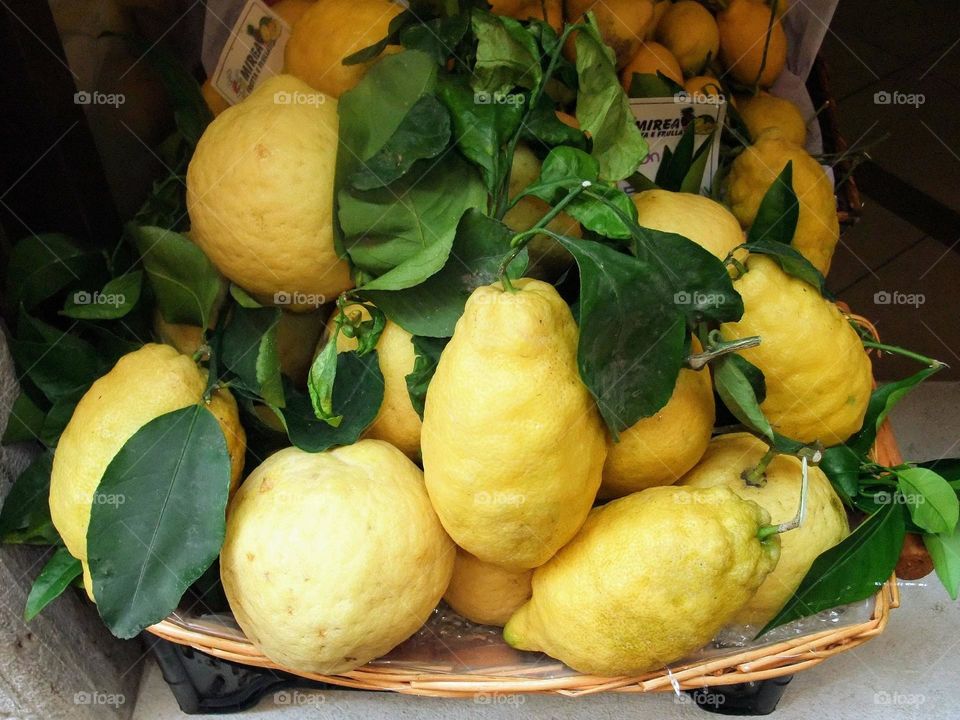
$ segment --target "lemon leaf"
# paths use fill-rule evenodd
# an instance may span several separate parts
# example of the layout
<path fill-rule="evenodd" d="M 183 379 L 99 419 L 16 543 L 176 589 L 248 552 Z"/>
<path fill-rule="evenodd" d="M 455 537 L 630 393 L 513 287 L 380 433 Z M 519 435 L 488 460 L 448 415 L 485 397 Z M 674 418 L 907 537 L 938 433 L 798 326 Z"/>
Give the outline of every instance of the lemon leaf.
<path fill-rule="evenodd" d="M 471 25 L 477 41 L 476 58 L 473 70 L 472 86 L 478 92 L 491 96 L 487 102 L 497 102 L 497 96 L 510 92 L 516 85 L 532 89 L 538 86 L 542 76 L 539 47 L 533 36 L 515 19 L 478 10 L 471 12 Z"/>
<path fill-rule="evenodd" d="M 95 320 L 110 320 L 124 317 L 132 310 L 139 300 L 142 286 L 142 271 L 137 270 L 114 278 L 105 285 L 102 290 L 96 292 L 78 291 L 69 296 L 61 314 L 74 319 Z"/>
<path fill-rule="evenodd" d="M 923 540 L 933 562 L 936 573 L 952 600 L 957 600 L 960 589 L 960 529 L 950 533 L 924 534 Z"/>
<path fill-rule="evenodd" d="M 408 393 L 415 410 L 422 420 L 424 411 L 426 395 L 430 383 L 436 370 L 440 356 L 448 341 L 448 338 L 437 338 L 412 336 L 411 340 L 415 351 L 415 361 L 413 370 L 405 377 Z"/>
<path fill-rule="evenodd" d="M 82 566 L 80 561 L 72 556 L 66 548 L 61 545 L 50 557 L 31 587 L 27 599 L 24 612 L 24 620 L 28 622 L 38 615 L 43 609 L 64 592 L 76 578 L 82 574 Z"/>
<path fill-rule="evenodd" d="M 951 534 L 955 531 L 960 513 L 960 505 L 955 492 L 944 478 L 930 469 L 917 467 L 895 471 L 900 489 L 903 494 L 912 520 L 919 527 L 928 532 L 937 534 L 942 533 Z"/>
<path fill-rule="evenodd" d="M 755 218 L 748 232 L 747 240 L 748 244 L 764 240 L 790 245 L 794 237 L 799 217 L 799 203 L 792 187 L 792 160 L 787 162 L 780 174 L 767 190 L 760 204 Z"/>
<path fill-rule="evenodd" d="M 224 329 L 217 360 L 237 377 L 245 390 L 257 395 L 269 404 L 282 407 L 284 403 L 277 335 L 281 312 L 278 308 L 245 308 L 237 305 Z"/>
<path fill-rule="evenodd" d="M 51 521 L 48 499 L 53 454 L 50 450 L 40 455 L 20 473 L 10 489 L 0 511 L 0 540 L 7 543 L 44 544 L 51 544 L 59 542 L 60 538 Z"/>

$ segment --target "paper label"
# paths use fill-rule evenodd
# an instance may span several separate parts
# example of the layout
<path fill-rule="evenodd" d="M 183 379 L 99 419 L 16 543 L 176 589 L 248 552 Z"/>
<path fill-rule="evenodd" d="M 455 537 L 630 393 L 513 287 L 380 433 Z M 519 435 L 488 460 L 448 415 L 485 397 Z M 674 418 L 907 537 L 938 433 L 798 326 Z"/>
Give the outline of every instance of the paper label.
<path fill-rule="evenodd" d="M 683 92 L 670 97 L 648 98 L 631 98 L 629 102 L 636 121 L 648 144 L 649 154 L 637 170 L 651 181 L 655 179 L 666 150 L 674 152 L 690 121 L 695 123 L 694 153 L 706 143 L 710 143 L 700 191 L 704 192 L 709 189 L 719 164 L 720 137 L 726 111 L 726 100 L 720 96 L 694 95 Z M 628 185 L 625 189 L 630 193 L 633 189 Z"/>
<path fill-rule="evenodd" d="M 222 49 L 216 69 L 211 80 L 213 86 L 231 105 L 241 101 L 264 79 L 282 73 L 284 50 L 292 29 L 261 0 L 249 0 L 241 11 L 227 42 Z"/>

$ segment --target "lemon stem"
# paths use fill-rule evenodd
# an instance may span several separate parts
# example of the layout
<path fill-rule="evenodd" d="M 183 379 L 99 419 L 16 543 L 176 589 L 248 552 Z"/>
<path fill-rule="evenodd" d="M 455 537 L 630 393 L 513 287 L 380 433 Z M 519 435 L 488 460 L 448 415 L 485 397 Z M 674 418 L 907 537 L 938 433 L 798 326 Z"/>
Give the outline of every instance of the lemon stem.
<path fill-rule="evenodd" d="M 808 484 L 808 461 L 806 456 L 801 456 L 802 470 L 802 480 L 801 484 L 799 506 L 796 514 L 794 518 L 787 522 L 776 525 L 766 525 L 759 528 L 757 536 L 761 541 L 772 535 L 784 533 L 802 526 L 805 521 L 807 510 Z"/>
<path fill-rule="evenodd" d="M 741 477 L 749 486 L 756 487 L 763 487 L 766 482 L 766 477 L 765 473 L 766 469 L 772 460 L 779 452 L 771 446 L 754 468 L 741 472 Z M 804 463 L 806 463 L 806 458 L 803 459 Z"/>
<path fill-rule="evenodd" d="M 864 347 L 874 349 L 883 352 L 900 355 L 909 358 L 933 368 L 939 368 L 950 367 L 945 363 L 902 348 L 864 339 L 863 342 Z"/>
<path fill-rule="evenodd" d="M 745 349 L 758 346 L 761 342 L 760 336 L 750 336 L 734 341 L 721 341 L 706 351 L 689 355 L 686 359 L 686 364 L 688 368 L 695 370 L 700 370 L 713 360 L 722 356 Z"/>

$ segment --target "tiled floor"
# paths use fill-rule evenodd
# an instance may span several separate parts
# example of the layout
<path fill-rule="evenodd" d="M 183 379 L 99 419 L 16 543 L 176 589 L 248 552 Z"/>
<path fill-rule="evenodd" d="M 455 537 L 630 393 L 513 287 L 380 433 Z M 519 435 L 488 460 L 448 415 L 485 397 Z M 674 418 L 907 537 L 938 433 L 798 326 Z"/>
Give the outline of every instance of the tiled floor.
<path fill-rule="evenodd" d="M 842 131 L 854 150 L 866 150 L 882 178 L 886 172 L 910 187 L 902 218 L 882 206 L 864 178 L 864 213 L 861 222 L 843 236 L 829 279 L 830 288 L 858 312 L 874 319 L 885 342 L 904 345 L 953 365 L 941 374 L 942 379 L 960 379 L 960 326 L 955 292 L 960 276 L 960 2 L 956 0 L 908 0 L 895 3 L 878 3 L 867 0 L 842 0 L 822 51 L 830 66 L 833 94 L 838 99 Z M 876 364 L 879 378 L 892 380 L 916 369 L 915 363 L 887 357 Z M 914 95 L 914 103 L 877 103 L 875 93 Z M 875 194 L 888 190 L 873 177 Z"/>

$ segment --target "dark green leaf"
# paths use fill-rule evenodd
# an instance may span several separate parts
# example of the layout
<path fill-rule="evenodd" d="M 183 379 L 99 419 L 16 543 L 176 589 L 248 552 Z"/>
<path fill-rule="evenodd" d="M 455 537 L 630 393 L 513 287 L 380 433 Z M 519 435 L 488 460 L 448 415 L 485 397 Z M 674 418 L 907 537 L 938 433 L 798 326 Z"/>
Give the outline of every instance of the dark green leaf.
<path fill-rule="evenodd" d="M 5 543 L 50 544 L 59 542 L 59 536 L 51 521 L 48 500 L 53 452 L 47 451 L 40 455 L 17 477 L 5 499 L 0 514 L 0 540 Z"/>
<path fill-rule="evenodd" d="M 88 280 L 97 281 L 104 273 L 104 262 L 100 254 L 83 250 L 72 239 L 60 234 L 41 234 L 25 237 L 14 246 L 10 256 L 6 272 L 7 303 L 14 308 L 22 305 L 25 310 L 30 310 L 43 301 L 55 295 L 63 289 Z"/>
<path fill-rule="evenodd" d="M 859 489 L 860 469 L 864 459 L 861 455 L 846 445 L 839 445 L 825 449 L 819 466 L 829 479 L 834 488 L 848 506 L 856 499 Z"/>
<path fill-rule="evenodd" d="M 443 269 L 420 284 L 407 289 L 396 291 L 370 291 L 361 287 L 362 294 L 376 304 L 388 317 L 413 335 L 431 337 L 449 337 L 462 313 L 467 299 L 475 288 L 496 282 L 500 263 L 509 251 L 512 232 L 501 223 L 477 210 L 468 210 L 460 222 L 451 252 Z M 511 278 L 519 277 L 525 268 L 527 256 L 525 249 L 509 269 Z"/>
<path fill-rule="evenodd" d="M 222 340 L 220 360 L 225 367 L 237 376 L 246 389 L 258 395 L 269 404 L 282 407 L 284 403 L 277 335 L 281 312 L 278 308 L 265 308 L 253 309 L 236 306 L 225 327 Z"/>
<path fill-rule="evenodd" d="M 960 589 L 960 529 L 951 533 L 927 534 L 923 536 L 924 543 L 931 557 L 938 577 L 953 601 L 957 600 Z"/>
<path fill-rule="evenodd" d="M 542 76 L 539 48 L 535 40 L 518 21 L 508 17 L 478 11 L 471 14 L 471 21 L 473 32 L 478 41 L 472 81 L 474 90 L 488 95 L 488 101 L 496 101 L 497 97 L 509 93 L 516 85 L 532 89 L 536 87 Z"/>
<path fill-rule="evenodd" d="M 424 411 L 427 390 L 435 372 L 442 352 L 448 342 L 448 338 L 437 338 L 413 336 L 412 341 L 415 352 L 415 362 L 413 370 L 406 377 L 407 390 L 413 406 L 422 420 Z"/>
<path fill-rule="evenodd" d="M 899 487 L 905 499 L 911 518 L 916 525 L 929 533 L 950 535 L 955 531 L 960 513 L 960 503 L 955 492 L 944 478 L 931 470 L 924 468 L 915 467 L 895 471 Z"/>
<path fill-rule="evenodd" d="M 400 34 L 400 42 L 405 48 L 422 51 L 431 55 L 439 65 L 445 65 L 470 28 L 470 15 L 465 13 L 446 18 L 437 18 L 405 27 Z"/>
<path fill-rule="evenodd" d="M 40 613 L 43 609 L 64 592 L 74 580 L 82 575 L 82 566 L 80 561 L 72 556 L 65 547 L 59 547 L 50 557 L 32 586 L 27 598 L 24 613 L 24 621 L 29 622 Z"/>
<path fill-rule="evenodd" d="M 691 163 L 679 186 L 679 191 L 689 193 L 696 194 L 700 194 L 700 189 L 703 184 L 703 178 L 709 155 L 709 150 L 713 142 L 713 133 L 711 136 L 705 139 L 695 152 Z M 719 129 L 715 129 L 714 133 L 719 132 Z"/>
<path fill-rule="evenodd" d="M 157 227 L 141 227 L 128 224 L 127 229 L 133 237 L 141 256 L 144 266 L 157 299 L 157 305 L 163 318 L 169 323 L 208 327 L 224 281 L 202 251 L 184 235 Z"/>
<path fill-rule="evenodd" d="M 40 433 L 40 439 L 47 447 L 56 447 L 60 436 L 70 420 L 78 403 L 88 388 L 82 387 L 55 399 L 44 418 Z"/>
<path fill-rule="evenodd" d="M 694 145 L 696 137 L 696 123 L 692 121 L 687 124 L 679 142 L 673 150 L 667 149 L 658 169 L 655 180 L 658 187 L 672 191 L 679 191 L 694 161 Z"/>
<path fill-rule="evenodd" d="M 818 290 L 821 294 L 825 294 L 825 280 L 823 275 L 811 264 L 809 260 L 791 246 L 770 238 L 758 238 L 746 244 L 747 249 L 752 253 L 765 255 L 770 257 L 788 274 L 806 282 Z"/>
<path fill-rule="evenodd" d="M 882 384 L 874 390 L 869 401 L 862 428 L 857 434 L 845 443 L 864 455 L 871 449 L 875 441 L 877 431 L 886 419 L 889 413 L 899 401 L 903 397 L 915 387 L 942 369 L 942 364 L 931 367 L 925 368 L 906 378 L 893 382 Z"/>
<path fill-rule="evenodd" d="M 412 107 L 389 140 L 353 174 L 350 180 L 352 186 L 359 190 L 368 190 L 388 185 L 406 173 L 416 161 L 435 157 L 446 148 L 450 138 L 450 115 L 444 106 L 432 95 L 424 95 Z"/>
<path fill-rule="evenodd" d="M 419 19 L 410 9 L 401 12 L 392 18 L 388 26 L 387 35 L 373 44 L 347 56 L 342 60 L 342 64 L 348 66 L 368 62 L 379 56 L 388 45 L 397 44 L 403 30 Z"/>
<path fill-rule="evenodd" d="M 8 444 L 35 440 L 39 437 L 44 417 L 44 413 L 25 393 L 21 392 L 12 405 L 5 430 L 0 444 Z"/>
<path fill-rule="evenodd" d="M 333 411 L 333 392 L 335 385 L 338 355 L 335 337 L 331 337 L 312 363 L 308 377 L 308 390 L 314 413 L 317 419 L 322 420 L 332 427 L 337 428 L 343 420 L 343 415 L 335 415 Z"/>
<path fill-rule="evenodd" d="M 633 73 L 630 81 L 629 98 L 661 98 L 670 97 L 684 91 L 684 88 L 671 79 L 659 72 L 655 74 L 649 73 Z"/>
<path fill-rule="evenodd" d="M 63 332 L 52 326 L 22 313 L 18 325 L 17 338 L 10 340 L 10 350 L 18 366 L 25 375 L 52 401 L 87 387 L 99 376 L 102 368 L 97 352 L 91 344 L 74 335 Z"/>
<path fill-rule="evenodd" d="M 738 420 L 746 426 L 766 436 L 771 442 L 774 438 L 773 429 L 760 408 L 761 399 L 757 393 L 757 372 L 762 383 L 763 377 L 759 370 L 740 355 L 733 353 L 718 358 L 712 363 L 714 386 L 723 403 Z"/>
<path fill-rule="evenodd" d="M 899 558 L 905 534 L 905 520 L 902 505 L 890 503 L 868 518 L 849 536 L 839 544 L 819 555 L 793 595 L 786 604 L 758 635 L 762 635 L 773 628 L 793 620 L 864 599 L 876 593 L 879 587 L 889 579 Z"/>
<path fill-rule="evenodd" d="M 354 352 L 339 353 L 337 357 L 337 368 L 332 400 L 333 413 L 343 417 L 342 421 L 336 428 L 316 418 L 310 397 L 287 388 L 287 405 L 282 411 L 290 441 L 300 449 L 310 452 L 321 452 L 338 445 L 347 445 L 356 441 L 378 414 L 383 397 L 383 377 L 379 367 L 377 351 L 361 356 Z"/>
<path fill-rule="evenodd" d="M 554 104 L 548 95 L 542 94 L 534 106 L 530 108 L 523 125 L 524 135 L 528 140 L 533 140 L 548 146 L 566 145 L 583 150 L 587 146 L 586 137 L 582 131 L 566 124 L 558 118 Z"/>
<path fill-rule="evenodd" d="M 78 291 L 69 296 L 61 314 L 74 319 L 95 320 L 111 320 L 126 316 L 133 308 L 139 300 L 142 284 L 142 272 L 137 270 L 113 279 L 106 284 L 100 292 Z"/>
<path fill-rule="evenodd" d="M 622 180 L 632 174 L 647 155 L 647 144 L 637 126 L 626 95 L 618 79 L 612 53 L 603 43 L 592 14 L 586 16 L 589 27 L 576 34 L 576 63 L 579 85 L 576 113 L 581 129 L 592 137 L 592 154 L 599 162 L 601 178 L 610 181 Z"/>
<path fill-rule="evenodd" d="M 94 496 L 87 536 L 88 559 L 98 611 L 114 635 L 129 639 L 174 611 L 184 592 L 216 559 L 224 538 L 226 506 L 231 478 L 231 464 L 223 431 L 212 413 L 203 405 L 193 405 L 160 416 L 144 425 L 124 444 L 107 467 Z"/>
<path fill-rule="evenodd" d="M 762 200 L 755 218 L 748 232 L 748 244 L 763 240 L 782 243 L 788 245 L 792 242 L 796 229 L 799 216 L 799 204 L 792 187 L 792 160 L 787 162 L 780 174 L 767 190 Z"/>

